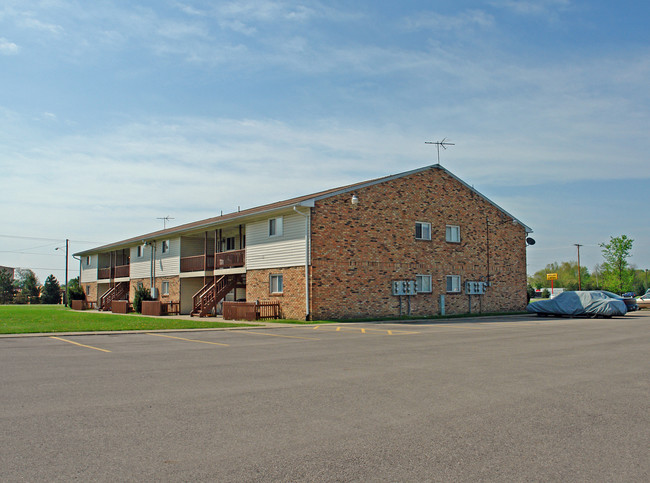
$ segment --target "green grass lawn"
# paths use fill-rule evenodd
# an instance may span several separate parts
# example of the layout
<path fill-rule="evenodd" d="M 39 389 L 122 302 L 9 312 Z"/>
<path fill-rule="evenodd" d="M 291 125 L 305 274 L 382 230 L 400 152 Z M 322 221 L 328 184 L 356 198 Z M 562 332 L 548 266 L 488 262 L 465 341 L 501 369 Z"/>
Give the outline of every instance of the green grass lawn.
<path fill-rule="evenodd" d="M 121 315 L 109 313 L 101 313 L 85 311 L 75 311 L 60 305 L 0 305 L 0 334 L 19 333 L 82 332 L 93 331 L 155 330 L 172 329 L 210 328 L 250 326 L 255 324 L 219 322 L 212 318 L 195 318 L 190 320 L 144 317 L 137 314 Z"/>

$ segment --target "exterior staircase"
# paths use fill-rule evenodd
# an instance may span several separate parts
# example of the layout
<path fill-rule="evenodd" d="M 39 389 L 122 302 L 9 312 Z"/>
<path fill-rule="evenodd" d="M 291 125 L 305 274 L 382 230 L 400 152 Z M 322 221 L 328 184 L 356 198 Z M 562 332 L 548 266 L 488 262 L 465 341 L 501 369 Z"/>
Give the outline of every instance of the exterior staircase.
<path fill-rule="evenodd" d="M 112 300 L 128 300 L 129 290 L 129 282 L 119 282 L 116 284 L 105 293 L 102 296 L 99 301 L 98 309 L 102 311 L 108 311 L 112 310 Z"/>
<path fill-rule="evenodd" d="M 217 279 L 209 282 L 193 296 L 193 308 L 190 314 L 192 316 L 206 317 L 216 306 L 230 291 L 234 289 L 241 280 L 241 275 L 235 274 L 233 275 L 224 275 Z"/>

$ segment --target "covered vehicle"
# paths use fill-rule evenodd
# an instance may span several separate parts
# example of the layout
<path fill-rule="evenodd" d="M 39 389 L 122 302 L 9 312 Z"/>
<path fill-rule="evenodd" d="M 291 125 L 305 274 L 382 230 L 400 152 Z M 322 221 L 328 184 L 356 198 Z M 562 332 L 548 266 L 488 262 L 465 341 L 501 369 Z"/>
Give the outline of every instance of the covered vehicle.
<path fill-rule="evenodd" d="M 530 303 L 527 307 L 527 311 L 542 316 L 546 315 L 604 317 L 621 316 L 627 314 L 627 309 L 624 302 L 620 297 L 616 298 L 611 297 L 605 291 L 565 291 L 554 298 Z"/>
<path fill-rule="evenodd" d="M 619 299 L 623 300 L 626 306 L 628 312 L 639 310 L 636 299 L 632 296 L 628 296 L 624 294 L 620 296 L 614 293 L 607 291 L 601 291 L 612 298 Z"/>

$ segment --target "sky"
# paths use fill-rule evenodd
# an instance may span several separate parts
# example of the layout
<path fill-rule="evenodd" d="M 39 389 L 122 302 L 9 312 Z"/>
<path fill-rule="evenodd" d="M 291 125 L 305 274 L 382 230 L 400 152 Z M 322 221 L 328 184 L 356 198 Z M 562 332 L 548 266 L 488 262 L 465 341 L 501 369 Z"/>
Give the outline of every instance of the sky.
<path fill-rule="evenodd" d="M 650 174 L 650 52 L 650 3 L 633 0 L 342 1 L 92 0 L 2 0 L 0 14 L 0 265 L 33 269 L 42 283 L 49 274 L 65 280 L 65 239 L 69 239 L 71 253 L 161 229 L 167 216 L 169 227 L 351 183 L 411 170 L 438 162 L 435 147 L 424 142 L 446 139 L 455 144 L 440 152 L 441 164 L 533 229 L 536 244 L 527 248 L 529 275 L 553 262 L 576 261 L 579 243 L 581 263 L 591 269 L 603 261 L 599 244 L 624 234 L 634 239 L 630 263 L 641 269 L 650 268 L 650 226 L 646 212 Z M 70 258 L 70 278 L 78 274 L 78 262 Z"/>

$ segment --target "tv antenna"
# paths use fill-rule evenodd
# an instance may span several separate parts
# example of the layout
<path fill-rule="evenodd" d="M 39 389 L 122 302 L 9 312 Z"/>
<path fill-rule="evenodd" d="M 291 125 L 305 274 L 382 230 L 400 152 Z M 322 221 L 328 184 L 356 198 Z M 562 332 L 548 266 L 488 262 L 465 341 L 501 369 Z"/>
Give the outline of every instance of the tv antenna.
<path fill-rule="evenodd" d="M 437 164 L 440 164 L 440 147 L 442 147 L 445 151 L 447 148 L 447 146 L 451 146 L 455 145 L 455 143 L 451 143 L 447 141 L 447 138 L 443 138 L 441 141 L 435 142 L 425 142 L 425 144 L 432 144 L 436 145 L 437 149 Z"/>
<path fill-rule="evenodd" d="M 169 215 L 165 217 L 158 217 L 155 219 L 159 219 L 163 220 L 163 224 L 165 230 L 166 228 L 166 223 L 167 221 L 175 219 L 176 218 L 170 217 Z"/>

